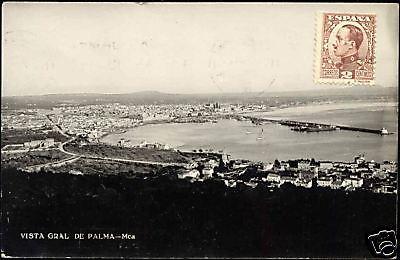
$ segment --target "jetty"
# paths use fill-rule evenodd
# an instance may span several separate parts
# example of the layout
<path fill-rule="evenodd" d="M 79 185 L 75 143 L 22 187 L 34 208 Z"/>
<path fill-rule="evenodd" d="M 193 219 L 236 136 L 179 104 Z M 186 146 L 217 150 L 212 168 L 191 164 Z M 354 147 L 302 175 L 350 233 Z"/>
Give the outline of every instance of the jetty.
<path fill-rule="evenodd" d="M 392 132 L 388 132 L 388 130 L 384 128 L 380 129 L 373 129 L 360 127 L 356 127 L 343 125 L 328 124 L 312 122 L 291 120 L 278 119 L 268 118 L 260 118 L 252 116 L 243 116 L 243 119 L 249 120 L 253 123 L 258 125 L 264 122 L 269 122 L 276 123 L 290 127 L 291 127 L 291 130 L 301 132 L 312 132 L 329 131 L 342 130 L 362 132 L 377 134 L 382 135 L 386 135 L 395 134 Z"/>

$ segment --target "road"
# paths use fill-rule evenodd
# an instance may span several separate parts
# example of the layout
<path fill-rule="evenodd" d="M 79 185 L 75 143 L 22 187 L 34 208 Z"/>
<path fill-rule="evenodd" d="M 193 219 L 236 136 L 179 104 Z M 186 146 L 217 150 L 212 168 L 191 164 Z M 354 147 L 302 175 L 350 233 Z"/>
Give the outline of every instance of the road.
<path fill-rule="evenodd" d="M 46 115 L 47 119 L 55 126 L 59 133 L 70 138 L 70 139 L 64 142 L 59 144 L 58 150 L 66 154 L 71 156 L 71 157 L 61 160 L 44 164 L 33 165 L 24 168 L 27 170 L 33 170 L 38 168 L 49 167 L 55 166 L 61 164 L 73 162 L 79 159 L 90 159 L 97 160 L 112 161 L 119 162 L 134 163 L 151 165 L 168 166 L 177 166 L 184 167 L 188 165 L 184 163 L 171 163 L 152 161 L 141 160 L 127 159 L 118 158 L 104 157 L 92 156 L 81 154 L 71 152 L 65 150 L 64 146 L 69 143 L 76 140 L 76 137 L 72 137 L 66 134 L 50 119 L 49 115 Z"/>
<path fill-rule="evenodd" d="M 69 140 L 60 144 L 58 148 L 59 148 L 60 151 L 69 155 L 73 156 L 77 156 L 78 154 L 66 151 L 64 148 L 64 146 L 68 143 L 72 142 L 72 141 L 76 140 L 75 136 L 74 138 L 72 138 Z"/>
<path fill-rule="evenodd" d="M 76 160 L 80 159 L 80 156 L 74 156 L 72 157 L 71 157 L 61 160 L 55 162 L 51 162 L 43 164 L 34 165 L 25 167 L 24 169 L 28 171 L 31 171 L 37 169 L 41 169 L 41 168 L 54 166 L 58 164 L 64 164 L 76 161 Z"/>
<path fill-rule="evenodd" d="M 165 167 L 168 166 L 174 166 L 185 167 L 189 164 L 183 163 L 171 163 L 152 161 L 139 160 L 127 159 L 118 158 L 106 157 L 90 156 L 86 155 L 82 155 L 71 153 L 66 151 L 67 155 L 68 154 L 73 156 L 62 160 L 61 160 L 44 164 L 35 165 L 26 167 L 25 169 L 29 170 L 33 170 L 39 168 L 56 166 L 61 164 L 70 163 L 75 161 L 79 159 L 85 159 L 98 160 L 111 161 L 129 163 L 133 163 L 151 165 L 156 165 Z"/>
<path fill-rule="evenodd" d="M 132 163 L 152 165 L 157 165 L 165 167 L 166 166 L 174 166 L 185 167 L 188 165 L 185 163 L 170 163 L 153 161 L 141 160 L 127 159 L 107 157 L 92 156 L 81 154 L 71 152 L 64 149 L 65 145 L 72 142 L 76 140 L 76 137 L 73 137 L 63 132 L 60 127 L 51 120 L 49 115 L 46 115 L 46 117 L 57 130 L 61 134 L 71 139 L 59 144 L 58 150 L 66 154 L 71 156 L 71 157 L 58 161 L 52 162 L 25 167 L 26 170 L 32 170 L 45 167 L 49 167 L 56 166 L 62 164 L 73 162 L 79 159 L 88 159 L 97 160 L 112 161 L 119 162 Z"/>
<path fill-rule="evenodd" d="M 48 114 L 47 113 L 46 117 L 51 124 L 55 127 L 60 134 L 66 137 L 70 138 L 71 136 L 67 134 L 63 131 L 62 130 L 59 125 L 58 125 L 55 123 L 50 119 L 50 115 Z"/>
<path fill-rule="evenodd" d="M 69 152 L 64 149 L 64 145 L 67 143 L 72 141 L 74 139 L 72 139 L 68 141 L 63 143 L 59 146 L 59 150 L 69 155 L 71 155 L 71 157 L 61 160 L 44 164 L 35 165 L 26 167 L 25 169 L 30 170 L 32 170 L 38 168 L 57 166 L 57 165 L 67 163 L 73 162 L 79 159 L 85 159 L 98 160 L 111 161 L 129 163 L 133 163 L 151 165 L 156 165 L 165 167 L 166 166 L 174 166 L 185 167 L 189 164 L 183 163 L 172 163 L 152 161 L 141 160 L 127 159 L 107 157 L 93 156 L 86 155 Z"/>
<path fill-rule="evenodd" d="M 81 158 L 85 159 L 102 160 L 109 161 L 124 162 L 131 163 L 146 164 L 151 165 L 170 166 L 179 166 L 184 167 L 188 165 L 185 163 L 171 163 L 152 161 L 138 160 L 128 159 L 116 158 L 108 157 L 104 157 L 90 156 L 82 155 Z"/>

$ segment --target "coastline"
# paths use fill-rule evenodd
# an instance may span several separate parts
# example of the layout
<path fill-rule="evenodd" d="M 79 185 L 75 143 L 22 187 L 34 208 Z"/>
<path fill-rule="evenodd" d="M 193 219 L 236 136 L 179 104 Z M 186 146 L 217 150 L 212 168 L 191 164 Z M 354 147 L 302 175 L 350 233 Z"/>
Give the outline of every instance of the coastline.
<path fill-rule="evenodd" d="M 134 127 L 126 128 L 126 132 L 134 131 L 133 135 L 138 144 L 142 141 L 155 142 L 168 145 L 170 147 L 184 151 L 191 151 L 195 149 L 201 149 L 206 150 L 211 149 L 215 151 L 222 150 L 238 159 L 247 159 L 255 161 L 272 161 L 275 154 L 277 158 L 286 159 L 316 157 L 328 160 L 350 160 L 359 153 L 365 153 L 368 158 L 379 161 L 391 160 L 395 157 L 390 140 L 397 140 L 397 129 L 394 129 L 396 134 L 384 137 L 378 136 L 372 137 L 365 133 L 336 131 L 331 132 L 302 134 L 298 133 L 290 133 L 280 125 L 270 124 L 263 126 L 244 123 L 246 121 L 229 120 L 224 121 L 220 118 L 229 118 L 218 114 L 219 119 L 217 125 L 188 122 L 189 128 L 176 126 L 187 122 L 161 121 L 155 121 L 142 124 Z M 325 103 L 316 105 L 312 104 L 305 107 L 324 107 L 340 109 L 351 106 L 355 108 L 366 107 L 395 107 L 395 102 L 355 102 Z M 100 142 L 117 146 L 118 139 L 123 138 L 129 140 L 126 134 L 108 133 L 101 138 Z M 331 142 L 331 152 L 320 151 L 322 146 Z M 264 140 L 256 140 L 257 134 L 261 131 L 264 127 Z M 207 142 L 207 138 L 202 136 L 203 130 L 212 135 L 208 138 L 214 142 Z M 147 125 L 161 125 L 154 128 L 141 128 Z M 376 151 L 377 145 L 381 147 L 380 154 Z M 302 152 L 296 153 L 292 152 L 295 148 Z M 278 109 L 273 110 L 279 113 L 284 109 Z M 287 151 L 288 145 L 294 148 Z M 115 140 L 111 141 L 113 134 L 115 134 Z M 379 113 L 373 112 L 376 116 L 380 117 Z M 303 141 L 297 143 L 298 137 Z M 291 108 L 297 110 L 300 106 Z M 105 142 L 106 137 L 112 137 Z M 346 143 L 346 145 L 340 145 L 338 143 Z M 150 138 L 147 141 L 146 135 Z M 234 121 L 238 123 L 228 123 Z M 245 135 L 245 131 L 250 133 Z"/>
<path fill-rule="evenodd" d="M 312 103 L 307 105 L 293 106 L 278 108 L 272 110 L 266 111 L 259 111 L 244 113 L 247 115 L 260 115 L 257 113 L 263 113 L 263 116 L 276 116 L 285 115 L 289 113 L 294 113 L 299 112 L 295 110 L 303 110 L 300 112 L 309 114 L 310 113 L 315 113 L 319 112 L 336 110 L 355 109 L 367 107 L 397 107 L 397 102 L 373 102 L 373 103 L 366 101 L 356 101 L 352 102 L 344 101 L 342 102 L 323 102 L 316 104 Z"/>

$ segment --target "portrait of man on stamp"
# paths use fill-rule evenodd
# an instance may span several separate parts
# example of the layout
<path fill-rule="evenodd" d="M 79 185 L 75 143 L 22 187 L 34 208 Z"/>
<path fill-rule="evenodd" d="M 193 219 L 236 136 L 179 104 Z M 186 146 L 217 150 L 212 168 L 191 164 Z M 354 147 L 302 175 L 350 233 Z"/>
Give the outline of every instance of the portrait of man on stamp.
<path fill-rule="evenodd" d="M 340 57 L 340 62 L 336 63 L 336 67 L 342 70 L 354 70 L 359 68 L 362 62 L 359 58 L 358 52 L 361 44 L 362 44 L 364 38 L 361 29 L 353 25 L 346 25 L 341 27 L 336 35 L 336 42 L 333 43 L 334 53 L 337 57 Z"/>
<path fill-rule="evenodd" d="M 373 84 L 375 77 L 375 53 L 376 21 L 375 15 L 369 14 L 351 14 L 329 13 L 323 13 L 319 18 L 317 33 L 316 60 L 316 81 L 322 83 L 345 83 L 368 84 Z"/>

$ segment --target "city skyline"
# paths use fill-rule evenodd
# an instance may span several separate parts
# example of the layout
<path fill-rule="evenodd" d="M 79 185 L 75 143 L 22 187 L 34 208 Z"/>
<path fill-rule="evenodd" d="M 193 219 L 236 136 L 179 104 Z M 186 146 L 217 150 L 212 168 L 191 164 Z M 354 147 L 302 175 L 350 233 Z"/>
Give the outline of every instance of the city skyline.
<path fill-rule="evenodd" d="M 333 85 L 318 85 L 313 82 L 315 15 L 320 8 L 366 13 L 373 11 L 377 14 L 378 25 L 377 30 L 376 84 L 385 87 L 397 87 L 398 9 L 389 4 L 366 5 L 362 4 L 311 4 L 307 5 L 289 4 L 111 4 L 34 3 L 6 3 L 3 7 L 3 19 L 2 96 L 84 93 L 111 93 L 120 94 L 144 91 L 184 94 L 298 91 L 316 89 L 331 89 Z"/>

